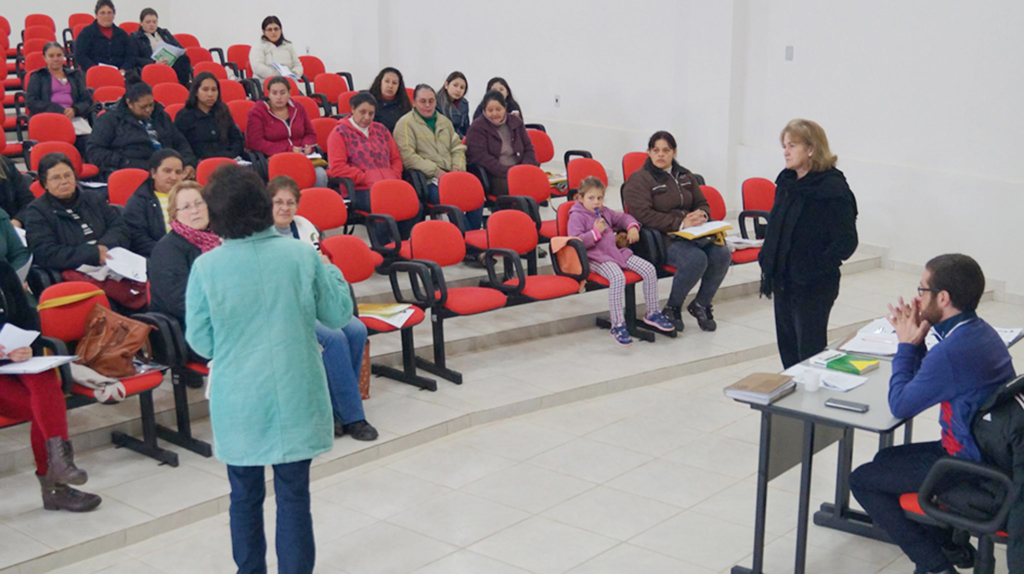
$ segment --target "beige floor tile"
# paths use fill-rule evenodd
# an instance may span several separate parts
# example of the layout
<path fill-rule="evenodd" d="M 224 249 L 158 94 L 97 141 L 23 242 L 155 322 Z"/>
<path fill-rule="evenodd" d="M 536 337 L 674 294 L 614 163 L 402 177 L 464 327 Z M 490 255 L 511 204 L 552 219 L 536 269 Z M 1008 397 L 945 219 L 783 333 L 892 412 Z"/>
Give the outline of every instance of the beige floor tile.
<path fill-rule="evenodd" d="M 625 541 L 681 512 L 680 508 L 611 488 L 597 487 L 544 512 L 543 516 L 614 539 Z"/>
<path fill-rule="evenodd" d="M 113 445 L 87 451 L 76 457 L 76 464 L 89 474 L 88 491 L 101 491 L 124 483 L 174 470 L 166 466 L 162 466 L 152 459 L 125 448 L 115 448 Z"/>
<path fill-rule="evenodd" d="M 229 493 L 231 489 L 226 478 L 220 478 L 199 470 L 184 465 L 177 468 L 172 468 L 164 472 L 125 483 L 99 493 L 106 499 L 116 500 L 154 516 L 163 516 L 211 500 Z"/>
<path fill-rule="evenodd" d="M 388 522 L 459 547 L 467 547 L 472 544 L 529 517 L 527 513 L 460 492 L 453 492 L 389 518 Z"/>
<path fill-rule="evenodd" d="M 571 570 L 567 574 L 618 574 L 641 571 L 645 574 L 711 574 L 713 571 L 635 546 L 628 544 L 621 544 Z"/>
<path fill-rule="evenodd" d="M 388 465 L 390 469 L 398 471 L 451 488 L 456 489 L 515 464 L 513 460 L 480 451 L 458 443 L 446 442 L 422 447 L 419 452 Z"/>
<path fill-rule="evenodd" d="M 527 464 L 521 464 L 496 473 L 460 489 L 464 492 L 531 513 L 538 513 L 590 489 L 596 486 L 592 483 Z"/>
<path fill-rule="evenodd" d="M 472 546 L 470 550 L 538 574 L 554 574 L 564 572 L 609 549 L 617 544 L 614 540 L 541 517 L 535 517 L 509 528 Z"/>
<path fill-rule="evenodd" d="M 230 530 L 225 524 L 219 528 L 210 530 L 200 535 L 189 538 L 148 554 L 141 556 L 138 560 L 168 574 L 209 574 L 236 571 L 232 553 Z M 273 553 L 273 547 L 268 545 L 268 553 Z"/>
<path fill-rule="evenodd" d="M 52 552 L 52 548 L 13 528 L 0 523 L 0 569 L 48 554 Z"/>
<path fill-rule="evenodd" d="M 367 418 L 376 428 L 389 431 L 403 436 L 462 416 L 465 412 L 415 399 L 403 397 L 383 404 L 379 406 L 366 402 L 365 409 Z M 440 380 L 438 384 L 448 384 Z"/>
<path fill-rule="evenodd" d="M 756 473 L 759 447 L 750 443 L 717 435 L 710 435 L 688 442 L 679 448 L 664 455 L 663 458 L 691 466 L 742 479 Z"/>
<path fill-rule="evenodd" d="M 685 512 L 643 533 L 631 540 L 630 544 L 673 557 L 717 572 L 735 563 L 750 552 L 750 544 L 753 539 L 753 529 L 741 526 L 722 520 L 690 512 Z"/>
<path fill-rule="evenodd" d="M 453 437 L 454 441 L 478 450 L 518 461 L 523 461 L 577 438 L 573 435 L 520 420 L 511 420 L 497 423 L 481 428 L 468 430 Z"/>
<path fill-rule="evenodd" d="M 314 495 L 314 499 L 321 499 L 341 505 L 378 519 L 385 519 L 398 513 L 446 494 L 450 489 L 404 473 L 385 468 L 381 468 L 358 476 L 349 480 L 319 491 Z"/>
<path fill-rule="evenodd" d="M 463 550 L 447 556 L 416 571 L 412 574 L 528 574 L 526 571 L 504 563 L 467 550 Z"/>
<path fill-rule="evenodd" d="M 314 536 L 318 545 L 325 544 L 331 544 L 338 539 L 379 521 L 370 516 L 322 499 L 313 499 L 311 503 L 311 512 L 313 520 Z M 274 498 L 269 498 L 265 504 L 264 513 L 265 533 L 269 548 L 273 549 L 276 541 L 276 513 L 277 509 Z"/>
<path fill-rule="evenodd" d="M 754 528 L 756 503 L 756 476 L 736 484 L 714 495 L 693 507 L 689 511 L 725 520 L 747 527 Z M 766 532 L 781 537 L 796 528 L 798 512 L 798 495 L 774 488 L 769 488 L 766 521 Z"/>
<path fill-rule="evenodd" d="M 579 438 L 528 460 L 527 463 L 596 483 L 606 482 L 651 460 L 651 456 L 583 438 Z"/>
<path fill-rule="evenodd" d="M 134 526 L 151 521 L 154 517 L 118 501 L 107 497 L 96 510 L 84 513 L 54 512 L 39 508 L 6 520 L 4 524 L 56 549 L 64 549 L 111 533 L 129 529 Z"/>
<path fill-rule="evenodd" d="M 852 557 L 848 555 L 836 552 L 832 552 L 808 545 L 806 560 L 806 572 L 827 572 L 831 574 L 874 574 L 881 568 L 877 565 L 864 560 L 860 557 Z M 793 570 L 795 559 L 795 541 L 787 538 L 780 538 L 766 544 L 764 559 L 764 572 L 785 572 Z M 749 567 L 753 558 L 749 556 L 737 563 Z M 913 572 L 912 567 L 902 572 Z M 747 552 L 752 551 L 748 545 Z"/>
<path fill-rule="evenodd" d="M 644 415 L 658 418 L 662 417 L 678 421 L 689 428 L 708 433 L 712 433 L 750 414 L 750 407 L 740 404 L 726 404 L 721 402 L 686 396 L 681 396 L 675 399 L 655 406 L 647 410 Z"/>
<path fill-rule="evenodd" d="M 0 478 L 0 503 L 0 522 L 8 520 L 18 515 L 42 508 L 42 501 L 40 487 L 33 468 L 32 470 Z"/>
<path fill-rule="evenodd" d="M 326 566 L 337 568 L 352 574 L 406 574 L 433 562 L 457 550 L 457 548 L 439 541 L 391 524 L 380 522 L 358 531 L 318 550 L 318 561 Z"/>
<path fill-rule="evenodd" d="M 686 444 L 702 440 L 708 436 L 685 426 L 682 421 L 665 418 L 653 418 L 645 416 L 641 413 L 622 420 L 588 434 L 585 438 L 637 452 L 655 456 L 661 456 Z"/>
<path fill-rule="evenodd" d="M 683 508 L 688 508 L 701 502 L 737 482 L 735 478 L 662 459 L 656 459 L 607 483 L 610 487 Z"/>
<path fill-rule="evenodd" d="M 138 559 L 144 556 L 161 550 L 188 539 L 217 532 L 230 523 L 227 512 L 199 521 L 182 528 L 175 529 L 121 549 L 121 553 L 132 558 Z"/>

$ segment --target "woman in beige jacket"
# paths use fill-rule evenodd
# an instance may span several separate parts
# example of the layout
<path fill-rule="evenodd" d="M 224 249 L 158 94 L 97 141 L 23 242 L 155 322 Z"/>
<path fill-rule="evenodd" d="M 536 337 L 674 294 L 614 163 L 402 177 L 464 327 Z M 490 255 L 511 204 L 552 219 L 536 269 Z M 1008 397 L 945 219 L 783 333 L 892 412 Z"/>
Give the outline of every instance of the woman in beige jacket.
<path fill-rule="evenodd" d="M 278 16 L 267 16 L 262 23 L 263 35 L 259 44 L 250 50 L 250 64 L 255 78 L 262 82 L 267 78 L 276 76 L 283 75 L 273 64 L 276 63 L 285 68 L 297 77 L 302 77 L 304 70 L 292 43 L 284 38 L 282 26 Z"/>

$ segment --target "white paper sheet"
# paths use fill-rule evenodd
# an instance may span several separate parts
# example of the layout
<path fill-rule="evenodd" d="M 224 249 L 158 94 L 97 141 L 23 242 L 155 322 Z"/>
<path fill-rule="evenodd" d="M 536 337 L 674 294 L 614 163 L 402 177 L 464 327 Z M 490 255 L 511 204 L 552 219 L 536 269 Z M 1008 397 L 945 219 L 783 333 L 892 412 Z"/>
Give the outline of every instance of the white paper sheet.
<path fill-rule="evenodd" d="M 108 257 L 106 265 L 110 270 L 124 278 L 143 283 L 147 281 L 147 265 L 146 258 L 132 252 L 126 249 L 118 247 L 108 251 Z"/>
<path fill-rule="evenodd" d="M 160 42 L 154 50 L 151 57 L 155 62 L 162 63 L 171 67 L 181 55 L 185 54 L 185 50 L 176 46 L 171 45 L 165 42 Z"/>
<path fill-rule="evenodd" d="M 17 349 L 28 347 L 37 339 L 41 332 L 38 331 L 22 329 L 10 323 L 6 323 L 0 331 L 0 343 L 6 351 L 8 353 Z"/>
<path fill-rule="evenodd" d="M 1005 344 L 1010 347 L 1020 339 L 1023 332 L 1021 328 L 994 328 L 997 333 Z M 926 346 L 929 350 L 935 346 L 939 341 L 938 337 L 934 329 L 931 329 L 926 337 L 925 342 Z"/>
<path fill-rule="evenodd" d="M 895 334 L 887 335 L 866 335 L 858 334 L 840 347 L 840 350 L 851 353 L 888 357 L 889 356 L 895 356 L 898 350 L 898 339 Z"/>
<path fill-rule="evenodd" d="M 401 312 L 388 316 L 369 314 L 362 314 L 361 317 L 371 317 L 389 324 L 396 328 L 401 328 L 405 323 L 414 313 L 414 309 L 411 307 Z"/>
<path fill-rule="evenodd" d="M 27 239 L 27 232 L 23 228 L 19 227 L 14 227 L 17 234 L 23 245 L 26 247 L 28 246 Z"/>
<path fill-rule="evenodd" d="M 57 367 L 78 360 L 79 356 L 70 356 L 53 355 L 49 356 L 33 357 L 27 361 L 0 366 L 0 374 L 37 374 Z"/>
<path fill-rule="evenodd" d="M 819 373 L 821 377 L 821 387 L 828 389 L 843 392 L 849 391 L 862 385 L 867 382 L 868 378 L 832 370 L 809 367 L 802 365 L 796 365 L 782 372 L 782 374 L 791 376 L 793 380 L 800 384 L 804 384 L 803 378 L 806 373 L 811 372 Z"/>
<path fill-rule="evenodd" d="M 84 135 L 88 135 L 92 133 L 92 128 L 86 119 L 82 117 L 76 117 L 72 119 L 72 124 L 74 128 L 76 136 Z"/>
<path fill-rule="evenodd" d="M 297 81 L 299 80 L 298 76 L 288 68 L 276 62 L 271 62 L 271 66 L 282 76 L 289 77 Z"/>

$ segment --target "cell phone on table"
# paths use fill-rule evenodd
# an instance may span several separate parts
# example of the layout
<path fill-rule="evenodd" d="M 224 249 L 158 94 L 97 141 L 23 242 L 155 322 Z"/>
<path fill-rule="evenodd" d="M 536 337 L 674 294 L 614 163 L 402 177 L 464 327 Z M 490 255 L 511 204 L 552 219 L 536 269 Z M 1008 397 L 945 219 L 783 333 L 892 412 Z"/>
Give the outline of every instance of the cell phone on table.
<path fill-rule="evenodd" d="M 825 406 L 838 409 L 846 410 L 859 413 L 866 413 L 869 409 L 869 405 L 865 404 L 831 398 L 825 401 Z"/>

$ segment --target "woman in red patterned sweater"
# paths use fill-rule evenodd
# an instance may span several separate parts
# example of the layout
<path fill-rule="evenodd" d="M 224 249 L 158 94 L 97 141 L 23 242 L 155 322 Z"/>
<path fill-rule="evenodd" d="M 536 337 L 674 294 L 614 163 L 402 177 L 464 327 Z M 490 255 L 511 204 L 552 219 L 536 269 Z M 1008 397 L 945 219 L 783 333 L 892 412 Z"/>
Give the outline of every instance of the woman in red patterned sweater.
<path fill-rule="evenodd" d="M 363 91 L 351 98 L 352 115 L 340 120 L 328 139 L 329 176 L 347 178 L 353 181 L 356 195 L 352 199 L 354 209 L 370 212 L 370 187 L 379 180 L 401 179 L 403 168 L 402 160 L 397 145 L 386 127 L 373 121 L 378 103 L 370 93 Z"/>

